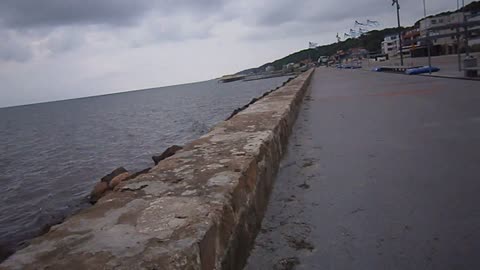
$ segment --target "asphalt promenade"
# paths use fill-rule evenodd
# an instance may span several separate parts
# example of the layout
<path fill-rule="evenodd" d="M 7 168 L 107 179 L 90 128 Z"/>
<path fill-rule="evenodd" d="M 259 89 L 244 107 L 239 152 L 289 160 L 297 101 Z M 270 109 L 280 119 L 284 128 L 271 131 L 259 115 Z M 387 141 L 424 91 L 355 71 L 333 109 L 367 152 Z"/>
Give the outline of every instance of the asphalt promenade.
<path fill-rule="evenodd" d="M 267 213 L 246 270 L 325 269 L 403 269 L 480 269 L 480 82 L 472 81 L 368 72 L 361 70 L 345 70 L 318 68 L 296 124 L 271 197 Z"/>

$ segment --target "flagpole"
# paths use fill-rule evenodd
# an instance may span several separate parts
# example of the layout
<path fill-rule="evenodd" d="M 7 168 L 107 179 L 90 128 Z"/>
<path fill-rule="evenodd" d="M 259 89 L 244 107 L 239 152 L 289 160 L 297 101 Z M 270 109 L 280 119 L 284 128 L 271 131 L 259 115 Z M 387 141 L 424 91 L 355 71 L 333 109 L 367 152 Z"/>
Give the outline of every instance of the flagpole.
<path fill-rule="evenodd" d="M 403 51 L 402 46 L 403 48 L 402 42 L 402 38 L 401 27 L 399 10 L 400 10 L 399 0 L 392 0 L 392 6 L 396 4 L 397 12 L 398 32 L 399 31 L 398 35 L 399 39 L 400 52 L 401 66 L 405 65 L 404 64 L 403 57 Z"/>
<path fill-rule="evenodd" d="M 469 44 L 468 37 L 468 33 L 467 18 L 465 12 L 465 2 L 466 1 L 462 0 L 462 6 L 463 22 L 465 33 L 465 53 L 466 57 L 469 56 L 469 47 L 468 42 Z"/>
<path fill-rule="evenodd" d="M 429 74 L 431 74 L 431 54 L 429 34 L 429 29 L 427 28 L 426 30 L 427 44 L 428 58 Z M 427 15 L 426 10 L 426 0 L 423 0 L 424 12 L 424 16 L 425 22 L 426 24 L 426 19 Z"/>

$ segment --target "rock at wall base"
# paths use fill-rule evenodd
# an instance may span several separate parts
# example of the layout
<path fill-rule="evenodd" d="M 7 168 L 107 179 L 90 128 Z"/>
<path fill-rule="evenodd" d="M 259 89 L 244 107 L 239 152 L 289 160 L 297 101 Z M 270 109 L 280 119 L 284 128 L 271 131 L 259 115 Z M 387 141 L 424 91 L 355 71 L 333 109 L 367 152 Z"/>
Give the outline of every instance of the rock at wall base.
<path fill-rule="evenodd" d="M 136 172 L 132 174 L 126 179 L 123 181 L 128 181 L 134 179 L 139 176 L 145 174 L 149 173 L 151 169 L 152 168 L 147 168 L 141 171 L 137 172 Z"/>
<path fill-rule="evenodd" d="M 89 200 L 91 204 L 95 204 L 104 194 L 109 188 L 109 184 L 107 182 L 101 181 L 96 184 L 90 195 L 90 196 Z"/>
<path fill-rule="evenodd" d="M 182 147 L 177 145 L 173 145 L 165 150 L 161 155 L 157 156 L 152 156 L 152 160 L 154 161 L 155 165 L 158 165 L 159 162 L 167 158 L 172 156 L 178 151 L 184 148 Z"/>
<path fill-rule="evenodd" d="M 116 169 L 109 174 L 103 177 L 102 176 L 101 182 L 106 182 L 107 184 L 107 185 L 116 177 L 124 173 L 128 173 L 129 172 L 125 169 L 126 168 L 120 167 Z"/>
<path fill-rule="evenodd" d="M 110 181 L 109 186 L 110 189 L 113 189 L 122 182 L 128 180 L 130 176 L 130 173 L 126 172 L 117 176 Z"/>
<path fill-rule="evenodd" d="M 150 172 L 151 168 L 148 168 L 138 172 L 132 174 L 130 173 L 122 167 L 120 167 L 101 179 L 101 181 L 96 184 L 93 189 L 89 197 L 89 202 L 94 205 L 99 199 L 106 195 L 107 191 L 115 191 L 117 186 L 124 182 L 134 179 L 139 176 Z M 112 178 L 113 174 L 115 176 Z"/>

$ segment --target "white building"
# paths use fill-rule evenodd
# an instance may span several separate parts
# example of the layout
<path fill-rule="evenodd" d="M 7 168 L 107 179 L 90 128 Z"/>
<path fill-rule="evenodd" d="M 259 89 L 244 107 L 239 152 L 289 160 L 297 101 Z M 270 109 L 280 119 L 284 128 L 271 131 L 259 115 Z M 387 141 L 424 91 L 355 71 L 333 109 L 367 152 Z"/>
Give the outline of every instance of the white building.
<path fill-rule="evenodd" d="M 429 32 L 430 39 L 432 47 L 439 47 L 440 51 L 440 54 L 450 54 L 457 53 L 458 48 L 462 48 L 462 44 L 458 44 L 457 38 L 454 36 L 456 34 L 457 28 L 452 28 L 436 29 L 455 24 L 460 24 L 464 22 L 464 17 L 462 12 L 457 12 L 447 15 L 434 17 L 421 20 L 419 28 L 421 37 L 424 38 L 427 36 L 427 29 Z M 461 32 L 461 28 L 459 32 Z"/>
<path fill-rule="evenodd" d="M 468 22 L 478 21 L 478 17 L 474 17 L 468 12 L 464 14 L 463 12 L 456 12 L 451 14 L 428 18 L 421 20 L 419 28 L 421 38 L 425 38 L 428 30 L 432 47 L 438 50 L 440 54 L 454 54 L 458 52 L 458 49 L 462 50 L 465 46 L 464 39 L 464 28 L 456 26 L 463 24 L 466 18 Z M 480 28 L 480 26 L 469 27 L 470 36 L 471 35 Z M 470 46 L 474 44 L 474 39 L 469 44 Z M 458 30 L 458 39 L 457 36 L 457 28 Z"/>
<path fill-rule="evenodd" d="M 393 35 L 385 36 L 384 40 L 382 43 L 382 52 L 383 54 L 387 54 L 390 57 L 397 55 L 400 47 L 400 43 L 399 36 L 396 34 Z"/>
<path fill-rule="evenodd" d="M 267 73 L 273 73 L 275 71 L 275 67 L 270 65 L 266 67 L 265 70 Z"/>
<path fill-rule="evenodd" d="M 475 22 L 477 25 L 474 26 L 469 28 L 470 32 L 471 31 L 469 39 L 469 46 L 480 45 L 480 13 L 476 13 L 478 14 L 472 14 L 468 20 L 470 22 Z"/>

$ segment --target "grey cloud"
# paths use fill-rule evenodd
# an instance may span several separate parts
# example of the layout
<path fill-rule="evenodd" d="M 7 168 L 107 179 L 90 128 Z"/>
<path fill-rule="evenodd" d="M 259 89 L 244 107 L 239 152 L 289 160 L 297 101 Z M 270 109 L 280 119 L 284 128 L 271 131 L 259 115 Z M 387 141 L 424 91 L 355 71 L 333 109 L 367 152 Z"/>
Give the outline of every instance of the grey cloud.
<path fill-rule="evenodd" d="M 305 15 L 304 4 L 297 3 L 293 1 L 281 0 L 267 4 L 269 5 L 262 4 L 261 8 L 256 16 L 255 23 L 262 26 L 276 26 L 293 21 L 298 19 L 302 20 Z"/>
<path fill-rule="evenodd" d="M 146 35 L 141 36 L 130 40 L 129 45 L 132 48 L 141 48 L 149 45 L 153 43 L 176 42 L 185 42 L 194 39 L 200 40 L 201 39 L 206 39 L 211 36 L 210 30 L 206 28 L 184 29 L 178 25 L 172 25 L 164 28 L 160 31 L 155 31 L 151 29 L 147 29 Z"/>
<path fill-rule="evenodd" d="M 210 19 L 206 18 L 201 21 L 191 17 L 179 16 L 181 17 L 172 17 L 167 19 L 159 20 L 152 19 L 148 21 L 146 27 L 147 40 L 152 41 L 174 41 L 172 42 L 181 41 L 186 41 L 192 39 L 204 39 L 211 36 L 211 30 L 218 21 L 214 19 Z"/>
<path fill-rule="evenodd" d="M 72 27 L 65 27 L 50 31 L 43 30 L 39 31 L 19 31 L 0 29 L 0 40 L 3 40 L 0 44 L 0 64 L 2 61 L 15 62 L 24 62 L 34 58 L 37 53 L 41 55 L 51 55 L 72 50 L 79 47 L 85 43 L 83 36 L 78 30 Z"/>
<path fill-rule="evenodd" d="M 8 28 L 26 28 L 53 27 L 73 25 L 81 25 L 104 24 L 112 26 L 122 26 L 134 24 L 140 20 L 146 13 L 155 12 L 168 15 L 173 12 L 188 12 L 195 14 L 217 10 L 222 7 L 225 0 L 161 0 L 157 1 L 153 0 L 2 0 L 0 3 L 0 19 Z"/>
<path fill-rule="evenodd" d="M 0 45 L 0 60 L 17 61 L 26 61 L 35 55 L 32 44 L 42 44 L 42 49 L 52 54 L 66 52 L 79 46 L 86 40 L 83 36 L 92 31 L 101 32 L 121 36 L 119 42 L 132 42 L 137 46 L 143 46 L 153 42 L 174 41 L 185 39 L 209 37 L 209 29 L 198 28 L 195 22 L 200 22 L 220 12 L 227 0 L 88 0 L 0 0 L 0 31 L 7 31 L 16 33 L 3 39 L 7 41 Z M 147 35 L 153 38 L 136 38 L 135 30 L 141 32 L 142 27 L 148 26 L 156 18 L 162 18 L 168 22 L 168 29 L 161 31 L 154 29 Z M 179 15 L 195 18 L 191 25 L 186 25 L 184 21 L 177 19 Z"/>
<path fill-rule="evenodd" d="M 325 23 L 338 22 L 348 18 L 354 19 L 356 17 L 373 16 L 377 16 L 382 13 L 387 12 L 390 8 L 390 3 L 385 1 L 373 0 L 352 1 L 347 3 L 334 0 L 325 0 L 321 1 L 309 0 L 305 0 L 300 3 L 295 1 L 287 0 L 281 0 L 269 3 L 270 8 L 261 8 L 262 11 L 257 14 L 255 22 L 259 25 L 264 26 L 276 26 L 291 22 L 300 23 Z"/>
<path fill-rule="evenodd" d="M 68 28 L 70 29 L 64 29 L 55 31 L 49 34 L 44 45 L 49 52 L 54 54 L 69 51 L 73 49 L 77 48 L 85 43 L 84 37 L 74 29 Z"/>
<path fill-rule="evenodd" d="M 213 13 L 220 12 L 224 6 L 230 0 L 161 0 L 157 2 L 157 7 L 164 12 L 177 12 L 182 11 L 184 12 L 196 14 L 201 16 L 210 15 Z M 236 1 L 232 0 L 230 1 Z"/>
<path fill-rule="evenodd" d="M 24 46 L 19 45 L 21 44 L 10 43 L 6 42 L 8 43 L 4 43 L 0 44 L 0 60 L 6 61 L 9 62 L 24 62 L 32 58 L 33 55 L 31 49 Z"/>
<path fill-rule="evenodd" d="M 83 24 L 117 24 L 121 25 L 130 23 L 141 16 L 148 8 L 150 0 L 137 0 L 133 1 L 129 0 L 62 0 L 2 0 L 0 3 L 0 18 L 7 27 L 12 28 L 27 28 L 50 27 Z"/>
<path fill-rule="evenodd" d="M 0 31 L 0 40 L 3 40 L 0 43 L 0 61 L 17 62 L 23 62 L 29 60 L 33 55 L 32 48 L 22 40 L 17 38 L 13 32 L 7 31 Z"/>

